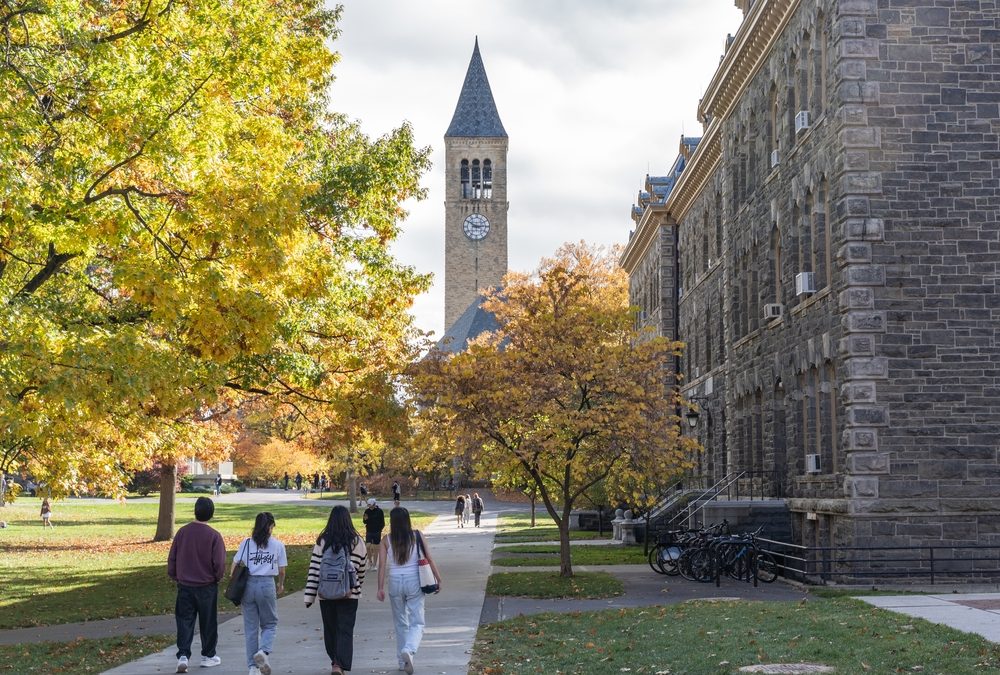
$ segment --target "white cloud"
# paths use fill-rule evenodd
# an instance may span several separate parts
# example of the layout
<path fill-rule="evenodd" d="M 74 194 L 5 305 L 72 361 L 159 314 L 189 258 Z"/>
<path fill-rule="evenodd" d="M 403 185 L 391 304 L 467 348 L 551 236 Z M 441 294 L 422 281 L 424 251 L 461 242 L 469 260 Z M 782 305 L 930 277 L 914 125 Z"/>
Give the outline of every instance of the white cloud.
<path fill-rule="evenodd" d="M 602 0 L 510 0 L 488 3 L 458 3 L 441 0 L 345 0 L 341 36 L 334 46 L 342 55 L 332 92 L 333 108 L 361 121 L 366 132 L 379 136 L 407 120 L 413 123 L 418 144 L 432 146 L 434 167 L 422 181 L 430 195 L 425 201 L 408 205 L 410 213 L 394 251 L 401 261 L 435 276 L 434 288 L 415 302 L 414 313 L 419 327 L 442 334 L 444 278 L 443 135 L 452 117 L 477 34 L 497 108 L 511 141 L 508 158 L 509 262 L 511 269 L 530 270 L 565 241 L 585 240 L 605 244 L 625 242 L 632 224 L 628 214 L 646 172 L 665 174 L 675 157 L 681 133 L 701 135 L 695 116 L 698 102 L 719 62 L 726 34 L 736 32 L 742 15 L 728 0 L 633 0 L 625 3 Z"/>

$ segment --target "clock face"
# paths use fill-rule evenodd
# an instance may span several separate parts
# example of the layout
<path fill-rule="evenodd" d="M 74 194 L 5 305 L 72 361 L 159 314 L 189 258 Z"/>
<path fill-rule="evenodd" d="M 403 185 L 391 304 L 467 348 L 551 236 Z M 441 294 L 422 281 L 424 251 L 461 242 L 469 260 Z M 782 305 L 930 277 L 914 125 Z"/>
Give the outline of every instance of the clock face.
<path fill-rule="evenodd" d="M 464 222 L 464 231 L 467 237 L 476 241 L 484 239 L 487 235 L 490 227 L 488 219 L 484 216 L 478 213 L 474 213 L 466 218 Z"/>

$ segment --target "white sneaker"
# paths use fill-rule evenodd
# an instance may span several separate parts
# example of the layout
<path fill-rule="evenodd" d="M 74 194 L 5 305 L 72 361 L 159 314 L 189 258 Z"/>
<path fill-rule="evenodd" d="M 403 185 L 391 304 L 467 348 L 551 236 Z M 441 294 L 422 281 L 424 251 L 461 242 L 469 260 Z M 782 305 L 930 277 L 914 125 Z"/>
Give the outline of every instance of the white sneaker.
<path fill-rule="evenodd" d="M 261 675 L 271 675 L 272 670 L 269 662 L 268 655 L 263 650 L 259 650 L 253 655 L 253 659 Z"/>
<path fill-rule="evenodd" d="M 248 675 L 260 675 L 260 670 L 256 667 L 258 666 L 251 666 L 249 669 Z"/>
<path fill-rule="evenodd" d="M 407 675 L 411 675 L 414 671 L 413 658 L 411 654 L 405 651 L 401 652 L 401 656 L 403 663 L 403 670 Z"/>
<path fill-rule="evenodd" d="M 221 664 L 221 659 L 218 655 L 210 657 L 202 656 L 200 666 L 203 668 L 215 667 Z"/>
<path fill-rule="evenodd" d="M 188 658 L 183 656 L 178 658 L 177 667 L 175 673 L 184 673 L 188 672 Z"/>

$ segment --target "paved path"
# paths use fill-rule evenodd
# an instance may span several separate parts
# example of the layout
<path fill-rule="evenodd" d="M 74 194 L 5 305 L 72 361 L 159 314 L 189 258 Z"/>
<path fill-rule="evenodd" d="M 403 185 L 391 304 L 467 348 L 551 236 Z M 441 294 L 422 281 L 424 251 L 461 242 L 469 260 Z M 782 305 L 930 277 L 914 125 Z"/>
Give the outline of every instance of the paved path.
<path fill-rule="evenodd" d="M 496 522 L 495 511 L 485 516 L 480 529 L 470 527 L 456 530 L 452 516 L 441 515 L 426 530 L 431 548 L 443 577 L 443 590 L 439 595 L 429 596 L 426 602 L 426 627 L 421 648 L 415 659 L 417 672 L 453 675 L 466 672 L 482 609 Z M 322 626 L 317 604 L 306 610 L 299 592 L 278 600 L 280 622 L 272 660 L 275 675 L 324 675 L 329 673 L 329 661 L 323 645 Z M 379 603 L 376 598 L 377 583 L 374 578 L 367 580 L 359 607 L 355 636 L 354 673 L 398 673 L 390 602 Z M 205 671 L 197 667 L 200 645 L 197 637 L 192 647 L 194 671 L 220 675 L 246 675 L 242 619 L 238 617 L 220 625 L 218 653 L 222 660 L 220 667 Z M 107 675 L 142 675 L 174 672 L 176 663 L 174 646 L 164 651 L 108 671 Z M 418 508 L 427 511 L 428 502 L 421 502 Z"/>
<path fill-rule="evenodd" d="M 977 634 L 995 643 L 1000 643 L 1000 593 L 967 593 L 961 594 L 884 596 L 861 596 L 857 598 L 874 606 L 952 627 L 964 632 Z"/>

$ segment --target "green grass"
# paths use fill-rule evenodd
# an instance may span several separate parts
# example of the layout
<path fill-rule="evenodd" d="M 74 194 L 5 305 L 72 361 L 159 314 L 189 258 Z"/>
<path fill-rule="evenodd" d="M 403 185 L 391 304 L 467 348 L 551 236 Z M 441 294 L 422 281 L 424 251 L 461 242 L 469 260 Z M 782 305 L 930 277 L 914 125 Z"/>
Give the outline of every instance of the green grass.
<path fill-rule="evenodd" d="M 527 673 L 601 673 L 730 675 L 743 666 L 762 663 L 817 663 L 835 667 L 839 674 L 920 672 L 924 675 L 949 675 L 994 672 L 1000 667 L 1000 647 L 977 636 L 864 605 L 858 601 L 842 598 L 798 603 L 720 602 L 695 602 L 669 606 L 561 614 L 532 615 L 480 627 L 469 672 L 509 675 Z"/>
<path fill-rule="evenodd" d="M 540 510 L 536 515 L 536 524 L 534 528 L 530 527 L 530 514 L 525 513 L 511 514 L 506 514 L 500 517 L 496 538 L 496 543 L 514 543 L 544 541 L 559 541 L 559 531 L 552 521 L 547 512 Z M 611 539 L 610 528 L 604 532 L 603 537 L 599 536 L 597 531 L 584 531 L 574 530 L 570 531 L 570 538 L 574 540 Z"/>
<path fill-rule="evenodd" d="M 641 546 L 624 547 L 611 545 L 573 545 L 571 549 L 572 565 L 605 565 L 628 564 L 646 564 L 646 559 Z M 540 566 L 558 566 L 560 562 L 558 546 L 506 546 L 493 549 L 493 565 L 507 567 Z M 531 555 L 517 555 L 526 553 Z"/>
<path fill-rule="evenodd" d="M 610 574 L 603 572 L 580 572 L 567 579 L 555 574 L 540 572 L 516 572 L 512 573 L 495 573 L 489 577 L 487 585 L 487 594 L 497 596 L 508 596 L 538 598 L 604 598 L 622 595 L 625 590 L 622 582 Z"/>
<path fill-rule="evenodd" d="M 0 651 L 0 673 L 32 674 L 71 673 L 78 675 L 100 673 L 122 664 L 162 650 L 175 642 L 176 636 L 172 635 L 137 636 L 128 635 L 120 637 L 94 640 L 81 639 L 60 643 L 56 642 L 5 646 Z"/>
<path fill-rule="evenodd" d="M 176 589 L 166 576 L 166 560 L 170 542 L 151 542 L 159 506 L 154 502 L 119 504 L 115 502 L 59 501 L 53 505 L 54 528 L 42 528 L 38 516 L 39 500 L 27 498 L 4 508 L 0 515 L 10 526 L 0 531 L 0 629 L 46 625 L 96 619 L 172 613 Z M 223 534 L 230 557 L 244 537 L 249 536 L 256 513 L 266 509 L 274 514 L 276 522 L 275 536 L 286 544 L 289 560 L 286 581 L 286 594 L 300 590 L 304 585 L 311 548 L 329 513 L 329 505 L 304 501 L 300 504 L 271 504 L 265 505 L 218 503 L 211 524 Z M 192 504 L 178 503 L 178 526 L 190 521 Z M 414 525 L 420 527 L 434 519 L 431 514 L 413 513 Z M 354 515 L 355 527 L 362 529 L 361 512 Z M 220 608 L 232 609 L 227 600 L 220 600 Z"/>

